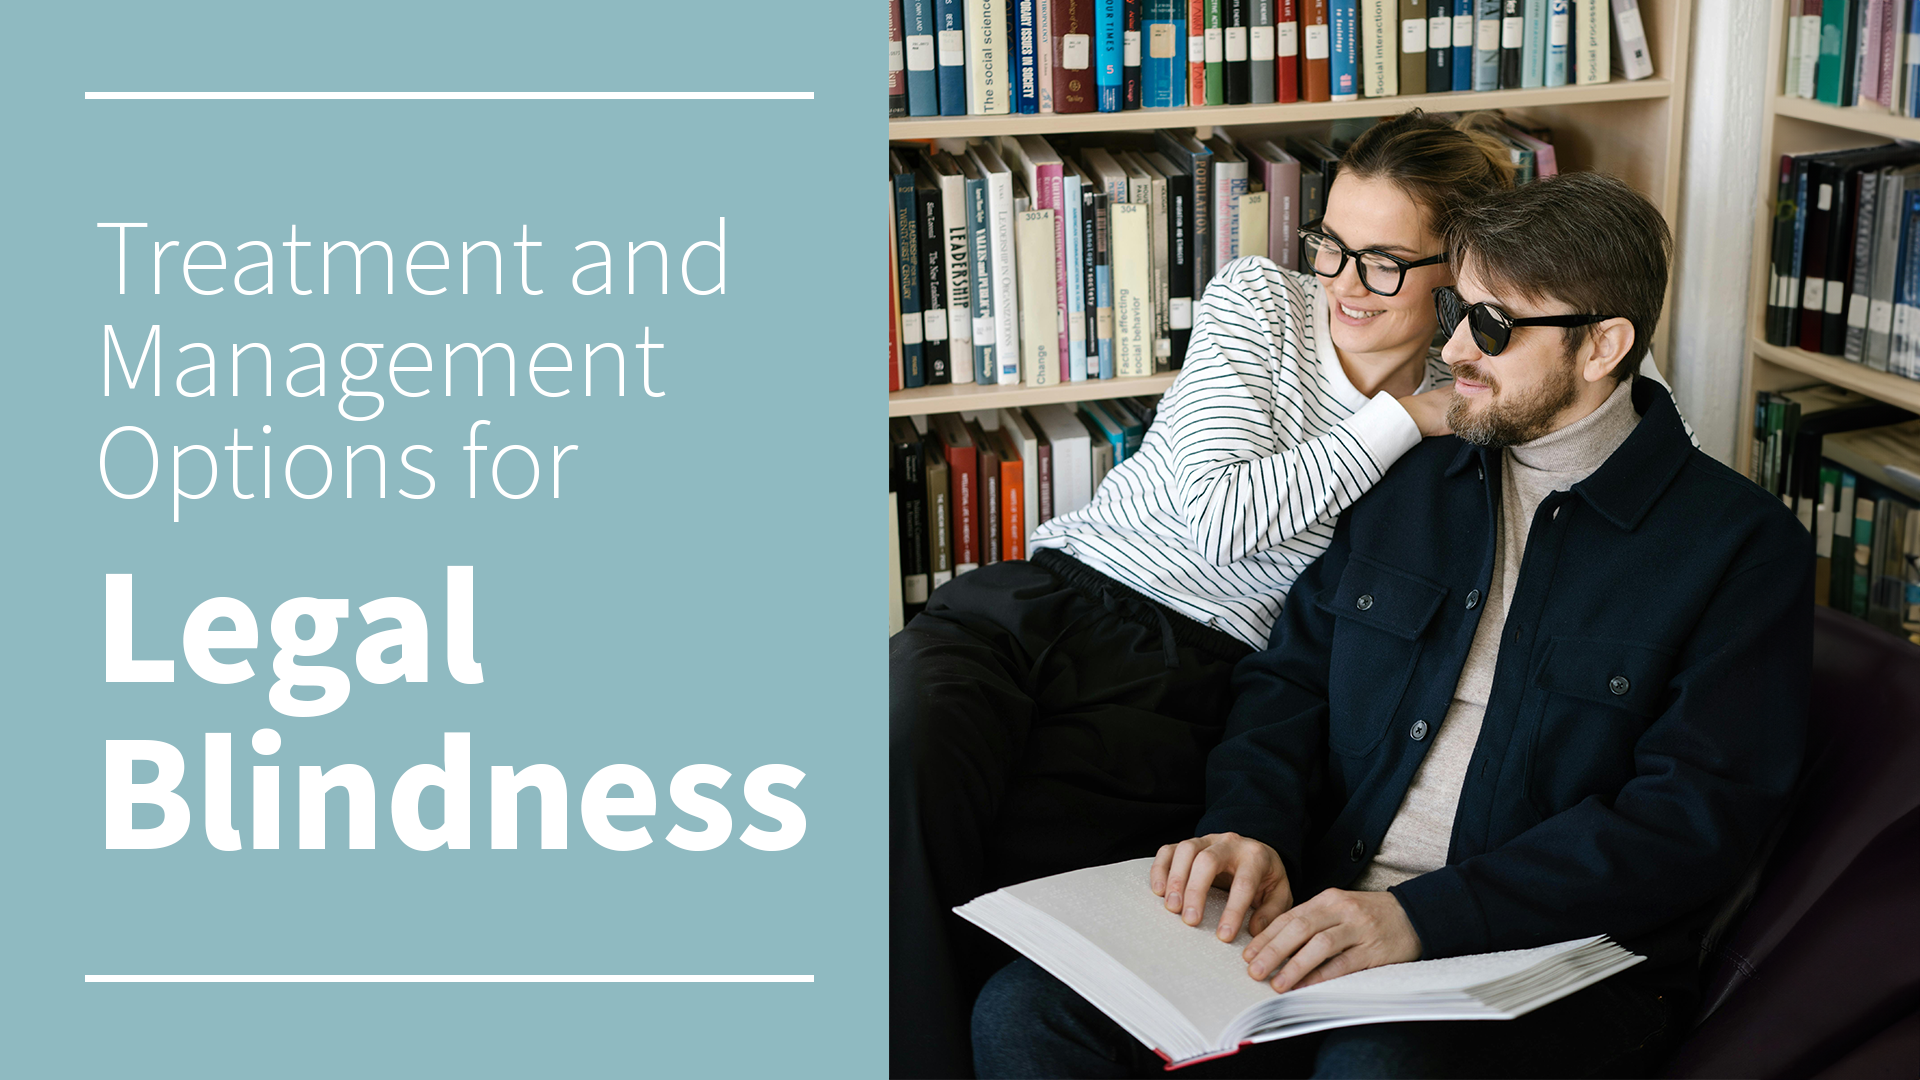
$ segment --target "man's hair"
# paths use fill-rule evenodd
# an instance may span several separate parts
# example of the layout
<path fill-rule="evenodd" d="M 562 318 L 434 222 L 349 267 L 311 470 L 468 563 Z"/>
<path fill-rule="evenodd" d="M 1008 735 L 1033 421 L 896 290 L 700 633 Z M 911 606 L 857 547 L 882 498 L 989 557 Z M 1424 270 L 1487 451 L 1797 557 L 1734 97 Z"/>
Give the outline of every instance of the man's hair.
<path fill-rule="evenodd" d="M 1469 261 L 1473 272 L 1490 291 L 1515 293 L 1535 303 L 1557 300 L 1572 307 L 1574 313 L 1626 318 L 1633 326 L 1634 340 L 1613 374 L 1622 383 L 1632 375 L 1661 315 L 1673 239 L 1659 211 L 1636 190 L 1614 177 L 1594 172 L 1574 172 L 1524 185 L 1496 197 L 1479 199 L 1455 211 L 1446 221 L 1445 242 L 1456 272 Z M 1569 356 L 1585 339 L 1593 326 L 1567 328 L 1565 342 Z"/>

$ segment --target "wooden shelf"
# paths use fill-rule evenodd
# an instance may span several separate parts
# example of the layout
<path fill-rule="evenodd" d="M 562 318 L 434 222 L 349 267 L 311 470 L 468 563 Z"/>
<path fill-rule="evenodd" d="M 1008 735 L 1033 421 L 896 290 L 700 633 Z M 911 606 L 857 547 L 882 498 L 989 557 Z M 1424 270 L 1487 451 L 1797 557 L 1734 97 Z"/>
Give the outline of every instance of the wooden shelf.
<path fill-rule="evenodd" d="M 1360 99 L 1356 101 L 1144 109 L 1113 113 L 1028 114 L 903 118 L 889 120 L 890 139 L 953 139 L 1007 135 L 1082 133 L 1307 122 L 1392 115 L 1417 107 L 1434 112 L 1578 105 L 1669 98 L 1674 89 L 1669 79 L 1654 77 L 1636 81 L 1616 80 L 1596 85 L 1474 92 L 1470 91 Z M 1906 120 L 1904 124 L 1920 125 L 1920 121 Z"/>
<path fill-rule="evenodd" d="M 1920 412 L 1920 381 L 1868 368 L 1838 357 L 1808 352 L 1798 348 L 1777 346 L 1755 338 L 1750 344 L 1753 353 L 1763 361 L 1810 376 L 1823 382 L 1853 390 L 1912 411 Z"/>
<path fill-rule="evenodd" d="M 1880 107 L 1861 107 L 1843 108 L 1796 96 L 1776 95 L 1772 111 L 1777 115 L 1894 139 L 1920 140 L 1920 119 L 1895 115 Z"/>
<path fill-rule="evenodd" d="M 1062 383 L 1051 386 L 952 384 L 898 391 L 889 394 L 888 417 L 994 409 L 1164 393 L 1173 383 L 1176 373 L 1164 373 L 1151 376 Z"/>

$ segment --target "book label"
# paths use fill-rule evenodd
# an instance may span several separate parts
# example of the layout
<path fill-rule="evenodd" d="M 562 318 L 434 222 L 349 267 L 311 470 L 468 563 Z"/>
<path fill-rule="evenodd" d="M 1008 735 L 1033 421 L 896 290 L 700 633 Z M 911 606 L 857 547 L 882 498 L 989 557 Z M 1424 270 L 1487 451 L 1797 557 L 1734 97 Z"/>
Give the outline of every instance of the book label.
<path fill-rule="evenodd" d="M 1480 51 L 1490 52 L 1500 47 L 1501 25 L 1499 21 L 1491 19 L 1479 20 L 1476 48 Z"/>
<path fill-rule="evenodd" d="M 1403 53 L 1419 53 L 1425 51 L 1428 32 L 1428 24 L 1426 20 L 1408 19 L 1401 22 L 1402 37 L 1401 48 Z"/>
<path fill-rule="evenodd" d="M 889 72 L 899 72 L 904 70 L 904 43 L 899 40 L 889 40 Z"/>
<path fill-rule="evenodd" d="M 1224 35 L 1224 54 L 1227 62 L 1240 62 L 1248 60 L 1248 48 L 1246 28 L 1242 27 L 1225 28 Z"/>
<path fill-rule="evenodd" d="M 1435 16 L 1428 20 L 1428 49 L 1443 49 L 1452 47 L 1453 19 L 1447 16 Z"/>
<path fill-rule="evenodd" d="M 1523 48 L 1524 32 L 1524 17 L 1509 17 L 1502 20 L 1501 36 L 1501 48 Z"/>
<path fill-rule="evenodd" d="M 1805 282 L 1800 305 L 1805 309 L 1818 311 L 1823 309 L 1824 301 L 1825 278 L 1808 277 Z"/>
<path fill-rule="evenodd" d="M 903 344 L 915 345 L 923 343 L 923 331 L 922 312 L 901 315 L 901 335 Z"/>
<path fill-rule="evenodd" d="M 908 71 L 932 71 L 936 68 L 934 39 L 932 35 L 917 35 L 906 38 L 906 65 Z"/>
<path fill-rule="evenodd" d="M 1569 40 L 1569 18 L 1565 13 L 1550 16 L 1549 29 L 1549 44 L 1556 47 L 1563 47 L 1567 45 Z"/>
<path fill-rule="evenodd" d="M 1290 57 L 1297 56 L 1299 47 L 1298 24 L 1290 21 L 1280 24 L 1276 28 L 1275 45 L 1276 55 L 1280 57 Z"/>
<path fill-rule="evenodd" d="M 929 309 L 923 312 L 924 324 L 924 339 L 931 342 L 938 342 L 946 340 L 948 336 L 948 322 L 946 309 Z"/>
<path fill-rule="evenodd" d="M 1475 34 L 1475 17 L 1470 14 L 1453 16 L 1452 40 L 1456 47 L 1467 47 L 1473 45 Z"/>
<path fill-rule="evenodd" d="M 992 315 L 972 318 L 973 332 L 973 340 L 977 342 L 990 342 L 995 340 L 995 321 Z"/>
<path fill-rule="evenodd" d="M 1888 300 L 1876 300 L 1870 300 L 1867 326 L 1870 332 L 1878 334 L 1890 333 L 1892 317 L 1892 302 Z"/>
<path fill-rule="evenodd" d="M 1838 280 L 1832 280 L 1827 283 L 1824 310 L 1826 314 L 1840 314 L 1845 297 L 1846 282 Z"/>
<path fill-rule="evenodd" d="M 1071 70 L 1087 70 L 1090 66 L 1091 44 L 1091 36 L 1083 34 L 1067 34 L 1062 36 L 1062 67 Z"/>
<path fill-rule="evenodd" d="M 1855 294 L 1849 299 L 1846 324 L 1851 329 L 1865 329 L 1867 325 L 1869 304 L 1868 298 L 1860 294 Z"/>
<path fill-rule="evenodd" d="M 1204 35 L 1204 60 L 1209 63 L 1220 63 L 1225 61 L 1224 46 L 1224 38 L 1222 30 L 1218 28 L 1206 28 Z"/>
<path fill-rule="evenodd" d="M 1170 298 L 1169 303 L 1169 323 L 1170 329 L 1190 329 L 1192 325 L 1192 302 L 1190 298 Z"/>
<path fill-rule="evenodd" d="M 1270 26 L 1249 27 L 1249 50 L 1251 59 L 1257 62 L 1274 60 L 1275 56 L 1275 46 L 1274 27 Z"/>
<path fill-rule="evenodd" d="M 1617 10 L 1616 15 L 1619 31 L 1619 36 L 1622 42 L 1628 42 L 1645 36 L 1640 13 L 1637 7 L 1631 7 L 1623 11 Z"/>
<path fill-rule="evenodd" d="M 1325 24 L 1306 26 L 1305 31 L 1305 55 L 1308 60 L 1326 60 L 1329 56 L 1329 29 Z"/>
<path fill-rule="evenodd" d="M 1196 34 L 1188 37 L 1187 52 L 1189 64 L 1204 63 L 1205 36 Z"/>
<path fill-rule="evenodd" d="M 965 62 L 964 30 L 945 30 L 938 33 L 938 59 L 941 66 L 963 66 Z"/>
<path fill-rule="evenodd" d="M 1177 53 L 1176 47 L 1177 39 L 1173 23 L 1155 23 L 1149 29 L 1149 38 L 1148 42 L 1149 56 L 1156 59 L 1172 59 Z"/>
<path fill-rule="evenodd" d="M 1821 212 L 1830 210 L 1832 188 L 1830 184 L 1820 184 L 1818 194 L 1818 208 Z"/>
<path fill-rule="evenodd" d="M 1141 35 L 1138 30 L 1123 32 L 1123 65 L 1127 67 L 1138 67 L 1141 63 Z"/>

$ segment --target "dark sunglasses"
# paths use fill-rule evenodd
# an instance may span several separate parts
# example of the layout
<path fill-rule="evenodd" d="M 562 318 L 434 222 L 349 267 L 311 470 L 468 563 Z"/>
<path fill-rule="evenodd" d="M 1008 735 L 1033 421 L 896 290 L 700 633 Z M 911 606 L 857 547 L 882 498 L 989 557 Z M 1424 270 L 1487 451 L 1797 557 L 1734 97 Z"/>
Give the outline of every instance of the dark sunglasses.
<path fill-rule="evenodd" d="M 1410 261 L 1377 249 L 1352 250 L 1320 229 L 1321 218 L 1301 227 L 1299 234 L 1301 265 L 1326 278 L 1333 278 L 1342 273 L 1349 259 L 1354 261 L 1363 287 L 1377 295 L 1395 296 L 1402 287 L 1406 270 L 1446 262 L 1449 256 L 1445 252 L 1421 260 Z"/>
<path fill-rule="evenodd" d="M 1514 318 L 1495 305 L 1486 302 L 1467 304 L 1454 288 L 1442 286 L 1433 290 L 1438 321 L 1445 336 L 1451 338 L 1463 320 L 1467 321 L 1476 347 L 1485 355 L 1497 355 L 1508 346 L 1514 328 L 1532 326 L 1547 326 L 1569 328 L 1593 324 L 1613 317 L 1604 315 L 1566 315 Z"/>

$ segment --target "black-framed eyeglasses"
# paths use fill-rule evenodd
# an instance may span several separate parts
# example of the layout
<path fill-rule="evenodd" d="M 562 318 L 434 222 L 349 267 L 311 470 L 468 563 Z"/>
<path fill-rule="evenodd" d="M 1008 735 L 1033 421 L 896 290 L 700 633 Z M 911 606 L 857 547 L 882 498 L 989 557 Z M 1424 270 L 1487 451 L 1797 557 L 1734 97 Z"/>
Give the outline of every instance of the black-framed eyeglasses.
<path fill-rule="evenodd" d="M 1508 346 L 1513 328 L 1532 326 L 1547 326 L 1569 328 L 1593 324 L 1614 317 L 1605 315 L 1566 315 L 1514 318 L 1495 305 L 1484 302 L 1469 304 L 1451 287 L 1444 286 L 1433 289 L 1436 312 L 1442 333 L 1448 338 L 1452 337 L 1463 320 L 1467 322 L 1476 347 L 1485 355 L 1497 355 Z"/>
<path fill-rule="evenodd" d="M 1299 232 L 1301 265 L 1323 277 L 1332 278 L 1342 273 L 1350 257 L 1355 261 L 1361 283 L 1369 291 L 1381 296 L 1395 296 L 1402 287 L 1406 270 L 1446 262 L 1448 257 L 1445 252 L 1424 259 L 1410 261 L 1377 249 L 1352 250 L 1320 229 L 1322 218 L 1302 226 Z"/>

